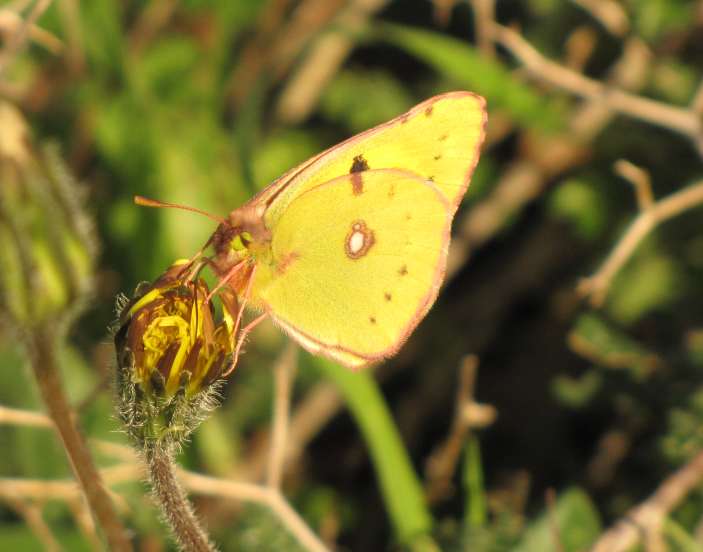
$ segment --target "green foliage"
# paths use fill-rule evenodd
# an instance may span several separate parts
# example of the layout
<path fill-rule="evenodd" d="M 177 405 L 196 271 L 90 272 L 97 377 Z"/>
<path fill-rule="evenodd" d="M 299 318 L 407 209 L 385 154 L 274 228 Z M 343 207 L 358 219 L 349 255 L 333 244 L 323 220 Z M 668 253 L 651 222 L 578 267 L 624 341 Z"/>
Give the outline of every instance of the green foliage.
<path fill-rule="evenodd" d="M 449 263 L 458 262 L 432 311 L 396 358 L 373 371 L 354 374 L 323 360 L 303 357 L 293 392 L 295 463 L 288 466 L 283 493 L 309 526 L 345 550 L 554 551 L 556 534 L 564 551 L 583 550 L 624 511 L 650 494 L 668 474 L 703 450 L 703 323 L 703 240 L 700 208 L 655 227 L 615 276 L 600 311 L 576 296 L 576 283 L 599 268 L 637 215 L 632 189 L 613 175 L 613 161 L 626 158 L 650 173 L 655 198 L 664 197 L 701 177 L 700 159 L 686 137 L 572 97 L 526 73 L 502 46 L 491 54 L 479 48 L 471 3 L 457 2 L 445 27 L 428 16 L 440 2 L 389 2 L 360 28 L 346 29 L 334 2 L 317 13 L 308 3 L 192 0 L 148 3 L 131 0 L 53 1 L 37 24 L 63 42 L 60 52 L 37 40 L 20 51 L 0 75 L 0 406 L 45 411 L 17 339 L 29 323 L 71 317 L 92 298 L 84 315 L 62 340 L 57 355 L 66 392 L 101 467 L 126 461 L 104 449 L 104 441 L 125 445 L 112 405 L 113 353 L 106 350 L 116 295 L 158 275 L 176 258 L 193 256 L 213 232 L 214 221 L 189 212 L 136 208 L 134 194 L 196 207 L 222 217 L 293 166 L 439 92 L 465 88 L 486 96 L 489 108 L 488 141 L 456 221 Z M 617 88 L 615 66 L 630 39 L 643 39 L 649 48 L 642 83 L 628 82 L 630 92 L 681 107 L 689 105 L 700 82 L 699 4 L 691 0 L 621 1 L 629 26 L 624 38 L 610 33 L 584 3 L 526 0 L 497 4 L 497 21 L 518 30 L 551 59 Z M 265 472 L 273 395 L 271 367 L 287 337 L 272 325 L 261 325 L 246 344 L 242 362 L 222 391 L 222 406 L 195 434 L 180 460 L 189 469 L 233 480 Z M 496 424 L 472 430 L 456 465 L 450 468 L 450 496 L 428 505 L 423 491 L 425 462 L 451 432 L 459 358 L 469 352 L 483 358 L 473 397 L 498 408 Z M 211 498 L 197 501 L 197 511 L 223 550 L 299 550 L 299 546 L 268 508 Z M 72 470 L 60 443 L 48 428 L 0 425 L 0 479 L 67 479 Z M 141 549 L 174 549 L 142 481 L 115 486 L 126 507 L 120 511 Z M 672 550 L 695 550 L 694 532 L 702 514 L 700 492 L 693 491 L 671 512 L 662 532 Z M 0 501 L 0 551 L 45 549 L 9 503 Z M 90 549 L 67 506 L 58 500 L 42 505 L 45 519 L 65 551 Z M 314 100 L 304 120 L 294 125 L 278 119 L 279 102 L 301 69 L 312 76 L 297 92 Z M 346 41 L 339 50 L 318 51 L 319 39 L 340 32 Z M 16 144 L 29 145 L 29 162 L 18 171 Z M 546 488 L 563 489 L 552 508 L 545 508 Z M 608 449 L 611 434 L 621 436 L 624 450 Z"/>
<path fill-rule="evenodd" d="M 672 463 L 679 464 L 692 458 L 703 446 L 703 408 L 703 389 L 698 388 L 688 398 L 686 402 L 672 409 L 668 417 L 668 432 L 661 442 L 662 451 Z"/>
<path fill-rule="evenodd" d="M 392 75 L 379 71 L 375 72 L 347 70 L 339 73 L 326 89 L 321 99 L 320 110 L 328 119 L 342 124 L 348 129 L 350 134 L 356 134 L 392 118 L 412 106 L 413 98 Z"/>
<path fill-rule="evenodd" d="M 554 396 L 562 403 L 576 409 L 588 405 L 597 393 L 601 390 L 603 383 L 603 377 L 597 370 L 590 370 L 580 376 L 576 377 L 572 377 L 562 374 L 555 377 L 551 386 Z"/>
<path fill-rule="evenodd" d="M 333 381 L 340 391 L 366 440 L 386 506 L 394 528 L 396 538 L 402 545 L 424 547 L 422 541 L 430 530 L 432 521 L 431 516 L 425 505 L 420 483 L 411 464 L 386 404 L 375 381 L 365 372 L 353 373 L 342 367 L 324 359 L 316 358 L 310 360 L 320 372 Z"/>
<path fill-rule="evenodd" d="M 506 110 L 519 124 L 547 131 L 555 131 L 560 128 L 563 115 L 559 107 L 516 79 L 508 69 L 503 65 L 481 56 L 475 48 L 461 41 L 439 33 L 395 25 L 383 25 L 378 31 L 380 38 L 410 53 L 429 65 L 451 83 L 453 87 L 460 87 L 472 90 L 490 99 L 490 109 Z"/>
<path fill-rule="evenodd" d="M 612 317 L 623 324 L 632 324 L 652 311 L 663 310 L 672 305 L 686 291 L 686 280 L 677 261 L 665 253 L 660 251 L 655 246 L 635 255 L 631 261 L 618 275 L 613 284 L 613 289 L 608 300 L 607 308 Z"/>
<path fill-rule="evenodd" d="M 576 552 L 584 550 L 590 546 L 601 531 L 601 522 L 593 503 L 586 493 L 577 488 L 564 491 L 555 501 L 553 508 L 544 513 L 526 530 L 525 535 L 513 552 L 540 552 L 558 547 L 566 552 Z M 554 540 L 558 539 L 559 545 Z"/>
<path fill-rule="evenodd" d="M 226 550 L 240 550 L 244 552 L 256 552 L 264 550 L 284 550 L 294 552 L 302 552 L 306 550 L 286 532 L 282 528 L 279 521 L 274 517 L 268 509 L 256 506 L 248 506 L 230 537 L 223 541 L 222 548 Z"/>
<path fill-rule="evenodd" d="M 601 236 L 607 224 L 608 218 L 607 205 L 604 198 L 593 181 L 587 178 L 572 178 L 563 182 L 549 195 L 549 207 L 556 217 L 566 220 L 580 237 L 589 240 L 593 240 Z"/>
<path fill-rule="evenodd" d="M 570 341 L 573 347 L 579 350 L 581 354 L 595 361 L 602 366 L 614 369 L 625 369 L 636 379 L 645 379 L 657 366 L 659 361 L 655 355 L 615 326 L 596 314 L 588 313 L 580 316 L 569 336 Z M 598 381 L 592 381 L 592 385 L 597 385 Z"/>

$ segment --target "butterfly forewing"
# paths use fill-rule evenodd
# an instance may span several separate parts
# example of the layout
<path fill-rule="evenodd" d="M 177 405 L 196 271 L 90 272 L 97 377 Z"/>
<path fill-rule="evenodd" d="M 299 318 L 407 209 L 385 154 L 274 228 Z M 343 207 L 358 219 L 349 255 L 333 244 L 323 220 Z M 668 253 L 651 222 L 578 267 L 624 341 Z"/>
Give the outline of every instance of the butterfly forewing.
<path fill-rule="evenodd" d="M 360 134 L 324 152 L 289 172 L 252 200 L 266 205 L 265 222 L 269 228 L 273 227 L 292 201 L 303 192 L 325 182 L 349 173 L 372 169 L 400 169 L 413 172 L 422 178 L 432 180 L 444 195 L 453 209 L 457 207 L 465 192 L 478 159 L 480 147 L 483 142 L 486 118 L 485 100 L 471 92 L 451 92 L 428 99 L 397 118 Z"/>

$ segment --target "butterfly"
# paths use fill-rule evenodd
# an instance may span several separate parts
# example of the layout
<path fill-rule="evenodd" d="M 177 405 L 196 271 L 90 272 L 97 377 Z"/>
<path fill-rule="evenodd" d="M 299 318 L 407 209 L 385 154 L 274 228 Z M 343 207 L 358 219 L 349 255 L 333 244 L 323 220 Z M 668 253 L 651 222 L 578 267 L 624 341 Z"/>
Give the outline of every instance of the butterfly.
<path fill-rule="evenodd" d="M 220 277 L 220 283 L 234 290 L 243 311 L 245 305 L 261 314 L 239 332 L 238 342 L 259 322 L 268 317 L 310 353 L 324 355 L 345 366 L 356 369 L 389 358 L 397 352 L 434 303 L 445 273 L 452 219 L 467 189 L 478 160 L 487 118 L 485 99 L 471 92 L 459 91 L 434 96 L 399 116 L 328 149 L 284 174 L 224 219 L 209 241 L 215 252 L 211 262 Z M 241 327 L 238 318 L 234 331 Z"/>

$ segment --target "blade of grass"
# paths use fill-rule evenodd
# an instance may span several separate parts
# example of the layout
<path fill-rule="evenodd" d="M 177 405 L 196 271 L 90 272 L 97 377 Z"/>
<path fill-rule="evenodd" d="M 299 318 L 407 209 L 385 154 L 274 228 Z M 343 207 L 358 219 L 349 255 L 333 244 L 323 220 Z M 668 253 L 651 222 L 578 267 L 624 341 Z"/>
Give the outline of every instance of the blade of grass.
<path fill-rule="evenodd" d="M 464 519 L 465 523 L 468 527 L 477 528 L 485 526 L 487 517 L 486 511 L 487 511 L 483 477 L 483 470 L 481 460 L 480 445 L 477 437 L 471 436 L 465 447 L 465 452 L 463 468 L 463 482 L 466 500 L 465 504 Z"/>
<path fill-rule="evenodd" d="M 434 547 L 427 538 L 432 526 L 432 518 L 426 504 L 420 481 L 412 465 L 407 451 L 402 442 L 399 432 L 377 383 L 370 372 L 352 372 L 325 359 L 315 358 L 311 360 L 317 369 L 336 384 L 360 429 L 367 444 L 389 517 L 391 518 L 397 540 L 402 544 L 427 550 Z"/>

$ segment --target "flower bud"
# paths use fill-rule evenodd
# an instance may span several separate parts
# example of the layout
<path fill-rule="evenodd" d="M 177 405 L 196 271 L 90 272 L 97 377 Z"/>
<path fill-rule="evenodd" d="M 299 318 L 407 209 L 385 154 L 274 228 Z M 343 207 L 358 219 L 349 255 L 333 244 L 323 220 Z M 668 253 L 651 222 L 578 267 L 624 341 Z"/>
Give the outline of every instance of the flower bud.
<path fill-rule="evenodd" d="M 220 376 L 230 363 L 232 351 L 230 310 L 224 302 L 225 321 L 215 324 L 212 302 L 206 300 L 209 293 L 207 285 L 202 279 L 190 277 L 192 263 L 182 262 L 175 264 L 153 283 L 139 285 L 133 299 L 122 306 L 115 341 L 117 356 L 117 378 L 119 413 L 131 437 L 141 445 L 157 442 L 167 445 L 182 443 L 216 404 L 216 390 Z"/>
<path fill-rule="evenodd" d="M 93 289 L 93 266 L 97 253 L 92 222 L 84 206 L 85 192 L 72 178 L 56 147 L 35 147 L 31 139 L 28 126 L 19 110 L 0 99 L 0 267 L 0 314 L 20 330 L 29 330 L 43 324 L 53 325 L 71 320 L 85 304 Z"/>

